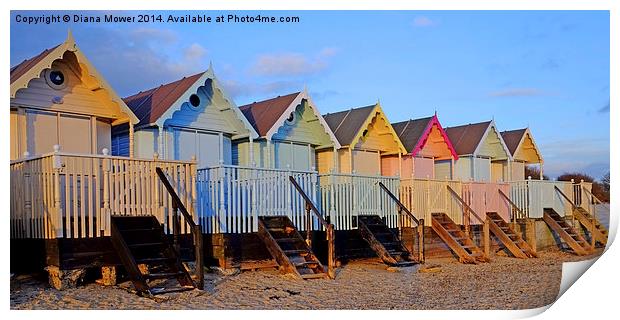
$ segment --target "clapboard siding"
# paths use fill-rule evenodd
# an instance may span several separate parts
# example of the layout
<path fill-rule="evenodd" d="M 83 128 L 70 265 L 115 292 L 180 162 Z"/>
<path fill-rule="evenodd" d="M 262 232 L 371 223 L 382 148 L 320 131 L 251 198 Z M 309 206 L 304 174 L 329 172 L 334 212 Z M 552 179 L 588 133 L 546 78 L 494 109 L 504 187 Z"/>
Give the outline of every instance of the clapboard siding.
<path fill-rule="evenodd" d="M 280 126 L 275 134 L 270 138 L 273 140 L 298 142 L 310 144 L 317 146 L 331 145 L 332 143 L 329 135 L 319 121 L 316 114 L 313 111 L 305 98 L 295 109 L 294 121 L 290 123 L 286 121 Z"/>
<path fill-rule="evenodd" d="M 475 170 L 474 181 L 483 181 L 487 182 L 491 181 L 491 159 L 486 158 L 482 158 L 476 157 L 477 158 L 473 158 Z"/>
<path fill-rule="evenodd" d="M 17 91 L 15 97 L 11 99 L 11 106 L 16 107 L 31 107 L 45 110 L 56 111 L 63 111 L 75 114 L 92 115 L 99 117 L 114 119 L 120 117 L 121 113 L 118 105 L 112 102 L 105 90 L 92 91 L 98 89 L 98 85 L 91 83 L 95 81 L 89 76 L 85 75 L 78 76 L 75 70 L 82 70 L 77 62 L 71 53 L 67 53 L 63 59 L 53 62 L 52 69 L 58 70 L 62 71 L 65 76 L 66 86 L 62 89 L 55 89 L 49 86 L 45 79 L 45 71 L 37 78 L 33 79 L 29 82 L 28 87 Z M 62 98 L 62 103 L 55 103 L 51 102 L 57 97 Z M 86 71 L 81 71 L 84 75 Z"/>
<path fill-rule="evenodd" d="M 480 148 L 477 154 L 479 156 L 490 157 L 494 160 L 508 159 L 508 156 L 501 142 L 499 134 L 495 129 L 495 127 L 491 127 L 488 134 L 479 148 Z"/>

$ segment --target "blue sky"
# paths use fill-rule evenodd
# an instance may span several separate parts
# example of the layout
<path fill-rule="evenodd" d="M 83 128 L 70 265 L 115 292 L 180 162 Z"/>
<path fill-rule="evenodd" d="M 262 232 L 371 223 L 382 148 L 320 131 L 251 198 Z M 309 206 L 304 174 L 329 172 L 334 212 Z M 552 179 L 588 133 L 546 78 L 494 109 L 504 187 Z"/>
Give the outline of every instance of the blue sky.
<path fill-rule="evenodd" d="M 585 171 L 598 179 L 609 170 L 609 36 L 609 14 L 605 11 L 375 11 L 330 12 L 296 11 L 261 12 L 237 11 L 238 15 L 300 16 L 300 22 L 291 24 L 171 24 L 104 24 L 66 23 L 31 25 L 15 22 L 15 15 L 27 13 L 12 11 L 10 63 L 15 64 L 63 41 L 70 27 L 79 46 L 122 97 L 205 70 L 212 60 L 216 74 L 238 105 L 300 90 L 306 85 L 322 113 L 326 113 L 374 103 L 379 99 L 391 122 L 432 115 L 436 110 L 444 127 L 494 119 L 501 131 L 529 126 L 545 159 L 545 172 L 554 177 L 566 171 Z M 236 12 L 202 12 L 211 16 Z M 27 12 L 32 16 L 53 12 Z M 166 15 L 170 12 L 149 12 Z"/>

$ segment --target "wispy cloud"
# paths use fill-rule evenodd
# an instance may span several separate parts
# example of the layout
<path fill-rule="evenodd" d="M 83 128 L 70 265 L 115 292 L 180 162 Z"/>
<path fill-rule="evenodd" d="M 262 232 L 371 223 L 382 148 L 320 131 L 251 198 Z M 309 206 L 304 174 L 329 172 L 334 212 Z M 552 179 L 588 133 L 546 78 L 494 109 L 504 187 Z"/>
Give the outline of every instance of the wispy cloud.
<path fill-rule="evenodd" d="M 491 92 L 487 96 L 494 97 L 520 97 L 539 96 L 548 95 L 549 93 L 539 89 L 535 88 L 510 88 Z"/>
<path fill-rule="evenodd" d="M 415 18 L 414 17 L 413 24 L 416 27 L 428 27 L 436 25 L 437 23 L 429 18 L 425 16 L 419 16 Z"/>
<path fill-rule="evenodd" d="M 97 66 L 101 66 L 100 71 L 104 73 L 105 77 L 110 79 L 115 89 L 122 97 L 147 88 L 178 79 L 187 75 L 202 71 L 208 63 L 205 58 L 208 52 L 202 45 L 195 43 L 185 47 L 179 44 L 179 37 L 177 33 L 168 29 L 142 28 L 133 29 L 128 32 L 115 29 L 96 28 L 90 31 L 90 36 L 99 40 L 92 43 L 88 54 Z M 174 50 L 181 50 L 182 54 L 180 58 L 173 58 L 167 54 Z M 128 69 L 132 76 L 127 78 Z"/>
<path fill-rule="evenodd" d="M 605 113 L 609 113 L 610 111 L 610 102 L 607 103 L 607 104 L 599 109 L 598 108 L 598 113 L 605 114 Z"/>
<path fill-rule="evenodd" d="M 296 90 L 301 90 L 304 84 L 299 81 L 277 81 L 262 83 L 251 82 L 253 83 L 240 82 L 235 80 L 223 80 L 222 84 L 228 94 L 234 98 L 251 97 L 258 98 L 262 97 L 266 98 L 281 94 L 290 93 Z"/>
<path fill-rule="evenodd" d="M 267 54 L 260 55 L 250 69 L 250 71 L 253 75 L 266 76 L 295 76 L 315 74 L 325 70 L 329 66 L 328 59 L 337 54 L 337 48 L 327 47 L 319 51 L 316 55 L 309 57 L 303 54 L 295 52 Z"/>

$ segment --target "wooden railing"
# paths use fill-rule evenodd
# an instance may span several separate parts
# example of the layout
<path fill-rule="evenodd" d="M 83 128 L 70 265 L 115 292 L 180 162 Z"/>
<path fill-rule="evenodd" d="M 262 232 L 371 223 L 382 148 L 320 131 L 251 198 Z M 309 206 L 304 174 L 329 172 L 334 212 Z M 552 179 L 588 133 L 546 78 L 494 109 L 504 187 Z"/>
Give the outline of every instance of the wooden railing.
<path fill-rule="evenodd" d="M 162 222 L 167 233 L 172 233 L 172 201 L 170 196 L 165 196 L 164 186 L 158 183 L 155 167 L 160 167 L 170 178 L 179 196 L 188 206 L 189 211 L 194 217 L 195 185 L 196 173 L 195 162 L 152 159 L 141 159 L 111 156 L 107 155 L 107 149 L 104 155 L 63 153 L 57 147 L 55 152 L 35 157 L 29 157 L 11 162 L 11 203 L 10 208 L 11 238 L 90 238 L 110 235 L 110 215 L 138 216 L 143 215 L 154 215 Z M 180 233 L 190 233 L 189 225 L 185 223 L 180 226 Z"/>
<path fill-rule="evenodd" d="M 312 200 L 317 201 L 317 173 L 313 171 L 306 171 L 259 168 L 224 165 L 214 167 L 198 169 L 197 178 L 197 210 L 200 214 L 199 219 L 203 233 L 249 233 L 258 231 L 258 216 L 288 216 L 295 225 L 305 226 L 305 206 L 303 198 L 298 195 L 288 181 L 288 176 L 294 176 Z"/>
<path fill-rule="evenodd" d="M 185 223 L 189 224 L 192 235 L 195 254 L 195 268 L 197 276 L 197 287 L 201 289 L 204 287 L 203 247 L 202 231 L 201 230 L 200 225 L 196 224 L 192 216 L 188 211 L 171 184 L 161 167 L 156 167 L 156 172 L 159 178 L 172 200 L 173 237 L 174 247 L 177 253 L 180 253 L 180 235 L 181 217 L 182 216 L 184 219 Z M 179 217 L 178 212 L 182 215 Z"/>
<path fill-rule="evenodd" d="M 414 214 L 381 182 L 378 183 L 381 189 L 397 204 L 399 216 L 403 217 L 407 217 L 411 220 L 416 224 L 417 233 L 418 251 L 418 261 L 422 263 L 425 259 L 424 250 L 424 218 L 420 219 L 416 218 Z M 404 225 L 401 220 L 400 226 Z"/>
<path fill-rule="evenodd" d="M 387 225 L 392 228 L 398 227 L 398 213 L 388 197 L 380 189 L 375 187 L 377 182 L 383 182 L 392 192 L 397 192 L 399 185 L 399 179 L 394 177 L 375 176 L 371 176 L 352 174 L 328 173 L 319 175 L 319 186 L 320 207 L 327 215 L 337 230 L 351 230 L 356 227 L 355 222 L 356 217 L 360 215 L 378 215 L 385 220 Z"/>
<path fill-rule="evenodd" d="M 552 208 L 562 216 L 572 214 L 572 208 L 565 200 L 565 199 L 556 192 L 556 187 L 560 189 L 566 195 L 570 198 L 574 196 L 573 185 L 571 182 L 529 179 L 527 180 L 510 182 L 510 198 L 518 207 L 522 209 L 524 215 L 528 218 L 542 218 L 544 208 Z"/>
<path fill-rule="evenodd" d="M 469 237 L 471 237 L 471 230 L 470 230 L 472 223 L 471 224 L 470 213 L 477 219 L 479 223 L 483 225 L 482 242 L 483 251 L 485 256 L 488 257 L 490 254 L 490 223 L 488 217 L 483 218 L 477 213 L 461 198 L 457 192 L 453 190 L 450 186 L 447 186 L 448 190 L 451 194 L 463 207 L 463 211 L 464 215 L 463 219 L 464 223 L 463 224 L 465 228 L 465 234 Z"/>
<path fill-rule="evenodd" d="M 335 278 L 336 255 L 335 244 L 335 236 L 334 225 L 326 221 L 313 202 L 303 189 L 298 183 L 293 176 L 288 176 L 291 183 L 304 200 L 306 211 L 306 220 L 307 224 L 306 229 L 306 241 L 311 248 L 312 236 L 311 224 L 313 220 L 310 213 L 314 214 L 314 218 L 319 222 L 326 232 L 326 236 L 328 243 L 328 274 L 331 279 Z"/>
<path fill-rule="evenodd" d="M 511 208 L 510 215 L 510 221 L 515 222 L 516 224 L 517 220 L 528 218 L 524 211 L 511 200 L 509 196 L 504 193 L 501 189 L 497 189 L 501 197 L 509 204 Z"/>

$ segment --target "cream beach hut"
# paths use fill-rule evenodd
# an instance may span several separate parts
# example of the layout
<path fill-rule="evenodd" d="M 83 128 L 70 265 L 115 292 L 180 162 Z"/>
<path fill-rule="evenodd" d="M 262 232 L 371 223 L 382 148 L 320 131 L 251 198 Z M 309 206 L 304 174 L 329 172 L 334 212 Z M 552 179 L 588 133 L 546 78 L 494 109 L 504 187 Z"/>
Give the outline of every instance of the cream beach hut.
<path fill-rule="evenodd" d="M 318 154 L 318 164 L 319 173 L 327 173 L 333 170 L 339 173 L 381 176 L 383 170 L 384 158 L 406 154 L 406 149 L 399 139 L 397 134 L 384 113 L 379 103 L 372 105 L 324 115 L 325 120 L 336 136 L 341 146 L 336 150 L 324 150 Z M 393 173 L 389 170 L 384 170 L 388 173 Z M 389 165 L 389 160 L 384 164 Z"/>
<path fill-rule="evenodd" d="M 232 163 L 232 141 L 236 139 L 252 139 L 258 137 L 255 131 L 223 89 L 210 66 L 207 71 L 193 75 L 137 93 L 123 99 L 139 119 L 133 138 L 128 133 L 127 126 L 118 126 L 114 128 L 112 145 L 113 155 L 127 155 L 127 147 L 132 139 L 135 146 L 136 155 L 142 157 L 152 157 L 156 152 L 160 159 L 189 160 L 196 156 L 199 168 Z"/>
<path fill-rule="evenodd" d="M 445 130 L 459 157 L 455 164 L 454 173 L 454 180 L 489 182 L 506 181 L 507 177 L 504 172 L 505 163 L 511 160 L 511 155 L 493 120 L 484 122 L 453 127 L 446 128 Z"/>
<path fill-rule="evenodd" d="M 78 47 L 70 32 L 67 39 L 62 43 L 18 64 L 10 69 L 10 133 L 11 141 L 10 160 L 22 158 L 26 154 L 32 156 L 45 154 L 54 151 L 54 146 L 59 145 L 61 150 L 65 152 L 88 154 L 100 153 L 102 149 L 111 147 L 111 129 L 113 125 L 123 124 L 129 128 L 139 120 L 102 77 Z M 127 155 L 131 154 L 129 145 L 127 145 Z"/>
<path fill-rule="evenodd" d="M 326 149 L 331 150 L 340 146 L 332 131 L 319 112 L 309 94 L 305 90 L 241 106 L 240 110 L 259 135 L 255 142 L 244 139 L 235 142 L 233 148 L 233 163 L 243 166 L 256 166 L 262 168 L 305 170 L 315 171 L 316 167 L 316 154 Z"/>
<path fill-rule="evenodd" d="M 66 284 L 76 280 L 64 276 L 71 270 L 99 267 L 108 268 L 124 267 L 137 290 L 144 293 L 162 292 L 150 287 L 139 273 L 135 258 L 126 258 L 137 253 L 119 245 L 126 240 L 137 247 L 147 242 L 169 246 L 163 233 L 174 234 L 176 239 L 194 231 L 195 239 L 199 239 L 198 228 L 187 229 L 187 225 L 196 227 L 192 196 L 195 192 L 196 168 L 194 162 L 173 162 L 134 158 L 133 142 L 130 138 L 125 148 L 125 157 L 110 156 L 109 150 L 112 146 L 112 131 L 114 126 L 125 126 L 129 136 L 133 136 L 133 129 L 139 119 L 110 86 L 85 56 L 70 33 L 64 42 L 10 68 L 10 116 L 11 122 L 10 207 L 11 269 L 15 271 L 39 271 L 46 267 L 50 275 L 50 283 L 60 289 Z M 155 238 L 128 238 L 114 227 L 126 221 L 129 216 L 135 228 L 155 228 L 158 232 Z M 183 228 L 172 228 L 173 210 L 183 204 L 187 210 L 182 217 L 177 217 Z M 177 186 L 175 201 L 168 197 L 165 183 Z M 176 268 L 180 267 L 180 259 L 195 259 L 170 252 Z M 193 283 L 187 274 L 180 282 L 192 287 Z M 202 252 L 201 242 L 194 242 L 195 252 Z M 194 256 L 198 264 L 202 263 L 200 253 Z M 116 274 L 112 270 L 101 273 Z"/>
<path fill-rule="evenodd" d="M 507 165 L 505 169 L 506 174 L 505 175 L 509 181 L 526 180 L 525 171 L 526 166 L 538 164 L 540 168 L 541 178 L 542 180 L 544 160 L 541 153 L 537 146 L 529 128 L 523 128 L 525 129 L 520 129 L 501 132 L 501 135 L 507 146 L 513 159 Z"/>
<path fill-rule="evenodd" d="M 384 175 L 396 175 L 400 171 L 401 178 L 409 178 L 452 179 L 454 166 L 454 161 L 458 160 L 458 156 L 451 142 L 440 123 L 436 115 L 429 117 L 409 120 L 392 124 L 400 139 L 406 148 L 408 153 L 406 156 L 402 156 L 399 164 L 398 157 L 392 156 L 383 158 L 383 169 Z"/>

